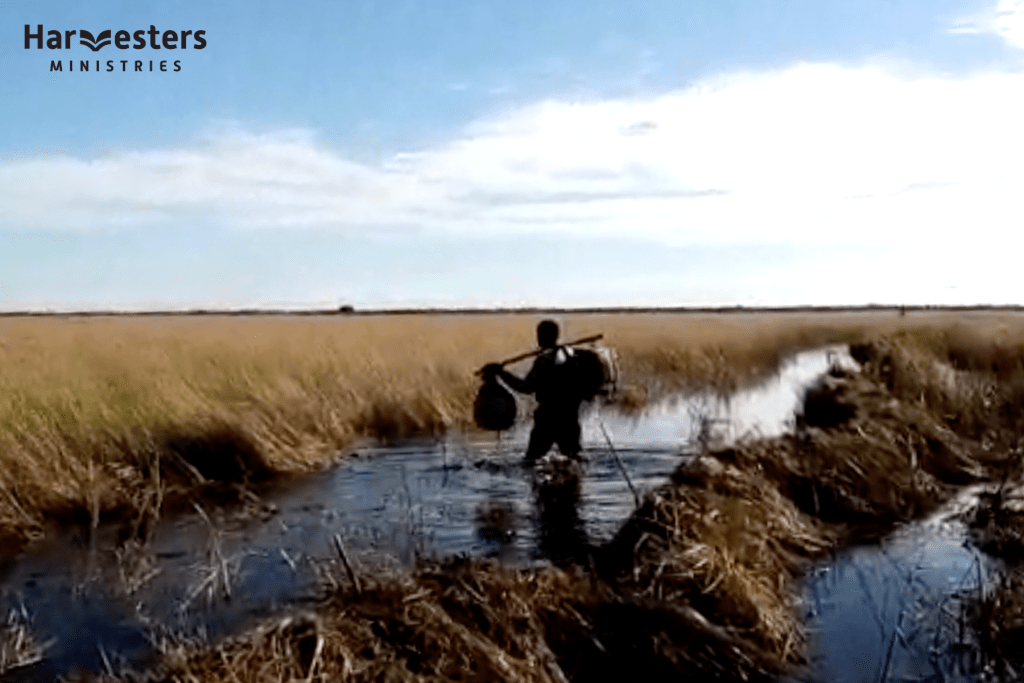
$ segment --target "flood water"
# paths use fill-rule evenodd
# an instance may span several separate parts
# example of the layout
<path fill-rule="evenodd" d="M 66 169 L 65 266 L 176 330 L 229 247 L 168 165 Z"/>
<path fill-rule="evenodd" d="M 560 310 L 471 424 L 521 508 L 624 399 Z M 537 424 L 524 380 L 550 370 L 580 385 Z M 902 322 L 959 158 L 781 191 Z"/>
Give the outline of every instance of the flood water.
<path fill-rule="evenodd" d="M 583 421 L 584 464 L 576 486 L 556 487 L 549 481 L 550 463 L 531 470 L 520 463 L 529 429 L 528 423 L 500 437 L 455 435 L 441 441 L 365 444 L 330 468 L 264 492 L 255 513 L 210 508 L 160 521 L 148 547 L 114 551 L 116 528 L 101 528 L 94 536 L 78 531 L 52 539 L 0 565 L 0 604 L 5 614 L 16 608 L 31 616 L 33 634 L 46 645 L 44 661 L 23 672 L 27 680 L 48 679 L 76 670 L 143 666 L 152 653 L 150 639 L 165 632 L 218 639 L 284 607 L 314 601 L 324 588 L 324 567 L 337 559 L 337 540 L 359 572 L 384 566 L 411 566 L 417 558 L 459 555 L 494 557 L 518 566 L 571 562 L 587 547 L 609 539 L 635 508 L 635 497 L 662 484 L 702 439 L 732 440 L 746 436 L 770 436 L 788 431 L 803 389 L 834 362 L 853 363 L 832 349 L 797 354 L 770 382 L 723 399 L 707 393 L 666 401 L 633 418 L 595 408 Z M 953 589 L 971 589 L 969 568 L 976 557 L 956 544 L 962 535 L 937 533 L 938 524 L 915 542 L 853 551 L 818 569 L 808 581 L 808 621 L 815 629 L 816 670 L 807 680 L 850 681 L 882 679 L 851 674 L 851 657 L 875 658 L 860 668 L 877 672 L 880 646 L 892 681 L 907 661 L 930 654 L 916 625 L 894 611 L 935 591 L 947 597 Z M 867 585 L 869 598 L 858 597 L 857 590 Z M 909 593 L 897 594 L 896 585 L 906 583 Z"/>

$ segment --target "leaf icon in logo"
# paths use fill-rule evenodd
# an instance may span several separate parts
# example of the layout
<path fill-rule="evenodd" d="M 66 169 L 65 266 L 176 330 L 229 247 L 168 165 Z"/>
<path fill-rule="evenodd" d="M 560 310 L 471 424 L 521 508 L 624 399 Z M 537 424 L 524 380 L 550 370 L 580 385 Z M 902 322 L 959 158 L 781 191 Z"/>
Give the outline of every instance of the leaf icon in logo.
<path fill-rule="evenodd" d="M 100 33 L 94 38 L 90 31 L 84 30 L 79 31 L 80 39 L 80 44 L 84 45 L 93 51 L 96 52 L 111 43 L 111 32 L 108 28 Z"/>

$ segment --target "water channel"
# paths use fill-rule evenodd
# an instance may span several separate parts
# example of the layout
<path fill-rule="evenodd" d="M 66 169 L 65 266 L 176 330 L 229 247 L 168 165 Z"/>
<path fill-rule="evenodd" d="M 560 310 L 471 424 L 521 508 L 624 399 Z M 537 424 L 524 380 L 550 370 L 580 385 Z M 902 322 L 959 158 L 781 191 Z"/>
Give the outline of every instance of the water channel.
<path fill-rule="evenodd" d="M 768 382 L 725 398 L 706 393 L 676 398 L 629 417 L 607 409 L 592 409 L 583 421 L 584 464 L 577 488 L 555 508 L 536 496 L 546 471 L 521 466 L 529 424 L 501 436 L 453 435 L 443 440 L 361 445 L 326 469 L 260 492 L 260 500 L 241 515 L 237 509 L 212 507 L 160 521 L 147 548 L 115 550 L 115 528 L 102 528 L 94 535 L 69 530 L 0 563 L 0 608 L 29 616 L 35 637 L 46 644 L 43 661 L 19 673 L 24 680 L 46 680 L 77 670 L 144 666 L 153 653 L 150 639 L 163 631 L 218 639 L 286 607 L 314 602 L 324 586 L 324 567 L 337 558 L 336 537 L 359 568 L 411 567 L 419 557 L 461 555 L 494 557 L 518 567 L 572 561 L 572 548 L 607 541 L 635 508 L 635 496 L 661 485 L 703 437 L 725 441 L 781 434 L 790 428 L 804 389 L 835 362 L 853 364 L 843 351 L 824 349 L 797 354 Z M 923 624 L 921 614 L 946 613 L 951 596 L 977 589 L 984 560 L 964 543 L 962 529 L 941 515 L 903 530 L 881 546 L 847 550 L 808 574 L 805 594 L 815 662 L 802 681 L 924 680 L 951 653 L 937 650 L 943 625 Z"/>

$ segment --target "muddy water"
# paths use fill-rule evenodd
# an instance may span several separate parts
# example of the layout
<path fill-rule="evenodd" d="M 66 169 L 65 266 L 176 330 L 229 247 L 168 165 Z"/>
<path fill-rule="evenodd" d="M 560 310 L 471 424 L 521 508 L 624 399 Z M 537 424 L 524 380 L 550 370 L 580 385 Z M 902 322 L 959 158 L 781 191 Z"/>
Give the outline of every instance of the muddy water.
<path fill-rule="evenodd" d="M 417 557 L 459 554 L 496 557 L 516 565 L 570 562 L 588 546 L 608 539 L 634 509 L 635 497 L 663 483 L 701 438 L 724 440 L 786 432 L 803 388 L 828 368 L 833 351 L 800 353 L 765 385 L 724 398 L 702 394 L 667 402 L 629 419 L 606 410 L 593 410 L 584 420 L 585 463 L 575 486 L 553 487 L 551 462 L 531 471 L 520 466 L 528 425 L 499 439 L 455 435 L 442 442 L 409 442 L 398 445 L 368 445 L 341 459 L 334 467 L 266 492 L 254 515 L 209 508 L 158 523 L 148 547 L 115 550 L 115 529 L 100 528 L 94 535 L 75 531 L 0 564 L 0 608 L 25 608 L 37 638 L 46 645 L 44 661 L 27 673 L 29 679 L 46 679 L 78 669 L 116 668 L 125 663 L 141 667 L 152 653 L 151 640 L 166 631 L 215 638 L 237 630 L 281 607 L 314 600 L 323 586 L 323 568 L 336 558 L 336 536 L 357 568 L 411 564 Z"/>

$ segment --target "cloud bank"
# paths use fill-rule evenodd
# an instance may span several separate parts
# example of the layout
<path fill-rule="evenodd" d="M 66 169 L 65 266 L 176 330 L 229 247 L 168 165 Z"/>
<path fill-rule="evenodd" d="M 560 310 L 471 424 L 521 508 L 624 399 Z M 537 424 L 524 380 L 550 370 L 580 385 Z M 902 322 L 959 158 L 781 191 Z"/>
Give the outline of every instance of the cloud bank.
<path fill-rule="evenodd" d="M 965 18 L 955 23 L 950 32 L 956 33 L 981 34 L 988 33 L 998 35 L 1009 45 L 1015 48 L 1024 49 L 1024 0 L 998 0 L 994 7 L 978 16 Z"/>
<path fill-rule="evenodd" d="M 472 124 L 447 144 L 398 155 L 377 165 L 356 163 L 331 150 L 310 131 L 221 132 L 177 148 L 118 152 L 92 160 L 56 155 L 0 162 L 0 231 L 167 227 L 197 221 L 243 229 L 312 229 L 364 234 L 382 230 L 509 235 L 539 233 L 643 237 L 671 244 L 740 244 L 755 241 L 841 242 L 888 245 L 963 240 L 1017 244 L 1024 211 L 1017 197 L 1024 181 L 1024 73 L 991 73 L 958 78 L 903 72 L 881 66 L 854 68 L 807 63 L 776 72 L 731 74 L 648 99 L 592 101 L 547 101 Z M 1024 1 L 1013 4 L 1001 34 L 1024 45 Z"/>

